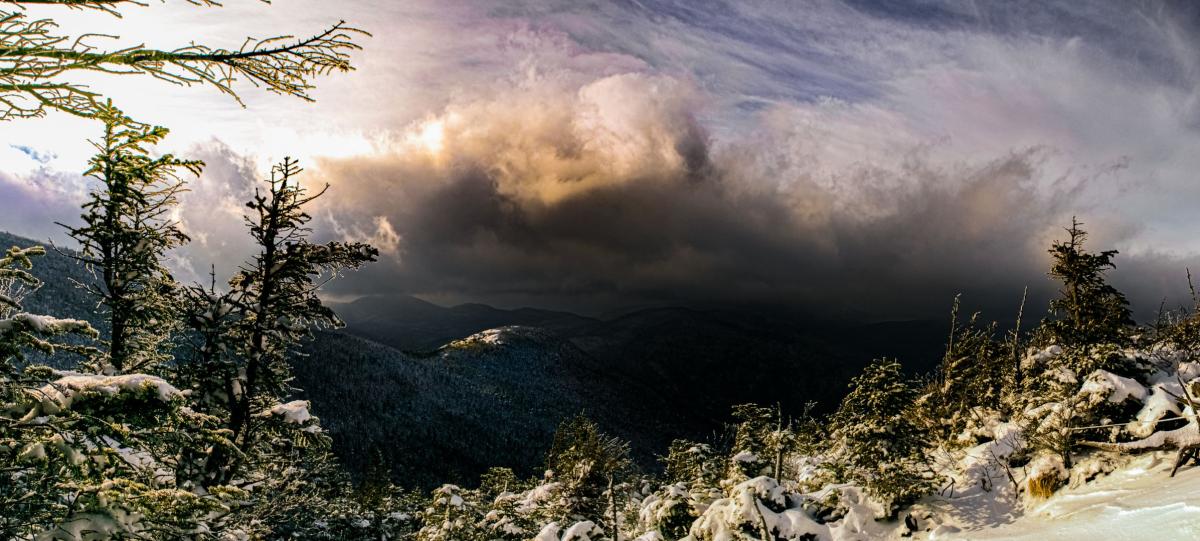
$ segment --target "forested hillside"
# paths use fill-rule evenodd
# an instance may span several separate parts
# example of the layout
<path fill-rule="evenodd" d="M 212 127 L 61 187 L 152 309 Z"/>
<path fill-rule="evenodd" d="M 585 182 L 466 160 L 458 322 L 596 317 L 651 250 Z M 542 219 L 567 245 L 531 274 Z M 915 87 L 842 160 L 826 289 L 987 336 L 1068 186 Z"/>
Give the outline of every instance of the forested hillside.
<path fill-rule="evenodd" d="M 780 404 L 787 415 L 800 415 L 811 401 L 819 413 L 835 409 L 850 378 L 872 359 L 890 353 L 910 360 L 909 371 L 920 374 L 935 365 L 944 339 L 944 324 L 932 322 L 894 322 L 869 325 L 815 320 L 771 311 L 669 308 L 640 310 L 608 321 L 534 310 L 505 311 L 477 304 L 446 308 L 408 297 L 363 299 L 346 306 L 348 327 L 340 333 L 320 333 L 308 349 L 311 359 L 297 359 L 297 379 L 332 432 L 345 435 L 334 446 L 356 473 L 374 448 L 404 473 L 396 478 L 421 485 L 436 481 L 473 479 L 490 466 L 500 465 L 528 473 L 540 465 L 554 426 L 576 413 L 587 413 L 605 430 L 629 441 L 637 464 L 652 471 L 661 467 L 656 458 L 673 437 L 703 438 L 727 433 L 729 408 L 744 403 Z M 462 337 L 491 328 L 484 325 L 521 327 L 499 330 L 507 340 L 471 348 L 445 347 L 454 340 L 440 338 L 461 331 Z M 373 402 L 345 400 L 363 385 L 372 389 Z M 355 419 L 380 429 L 352 431 L 347 419 Z M 352 337 L 365 336 L 409 350 L 403 351 Z M 508 442 L 505 446 L 479 445 L 475 441 Z M 467 435 L 454 428 L 459 426 L 475 426 Z M 480 404 L 474 408 L 454 407 L 465 402 Z"/>
<path fill-rule="evenodd" d="M 937 357 L 943 325 L 924 322 L 874 324 L 820 323 L 750 311 L 675 309 L 644 310 L 606 321 L 557 312 L 530 310 L 505 311 L 481 305 L 444 308 L 412 298 L 377 299 L 374 311 L 362 300 L 349 314 L 349 329 L 319 332 L 293 360 L 296 383 L 334 439 L 334 452 L 356 477 L 363 474 L 373 454 L 382 454 L 393 466 L 397 482 L 428 488 L 447 481 L 470 483 L 491 466 L 505 466 L 527 475 L 539 467 L 558 423 L 583 412 L 610 432 L 630 442 L 637 463 L 651 471 L 661 467 L 656 458 L 673 437 L 701 438 L 726 431 L 727 413 L 732 405 L 750 402 L 781 403 L 788 414 L 800 414 L 809 400 L 817 403 L 817 411 L 830 412 L 840 400 L 849 379 L 871 359 L 883 354 L 891 344 L 914 361 L 912 371 L 924 371 Z M 82 264 L 52 249 L 32 271 L 46 284 L 26 300 L 27 307 L 93 322 L 105 335 L 104 322 L 85 290 L 76 285 L 92 278 Z M 468 346 L 441 347 L 489 328 L 520 325 L 500 331 L 505 340 Z M 407 352 L 355 336 L 377 336 L 399 328 L 391 343 L 413 347 Z M 0 233 L 5 245 L 34 246 L 35 241 Z M 374 317 L 373 326 L 356 318 Z M 48 359 L 71 363 L 64 356 Z"/>

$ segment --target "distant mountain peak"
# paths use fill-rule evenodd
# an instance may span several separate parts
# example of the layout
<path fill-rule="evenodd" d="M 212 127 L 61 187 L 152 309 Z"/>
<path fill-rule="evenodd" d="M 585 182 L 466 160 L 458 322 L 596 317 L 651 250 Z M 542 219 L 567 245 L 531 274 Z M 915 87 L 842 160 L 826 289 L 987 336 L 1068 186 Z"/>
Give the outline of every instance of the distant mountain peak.
<path fill-rule="evenodd" d="M 517 325 L 511 325 L 484 330 L 460 339 L 454 340 L 441 347 L 439 351 L 450 351 L 467 349 L 492 348 L 504 346 L 519 340 L 532 340 L 541 342 L 551 338 L 550 334 L 539 328 Z"/>
<path fill-rule="evenodd" d="M 594 324 L 596 320 L 569 313 L 527 308 L 508 310 L 477 303 L 462 304 L 451 307 L 445 307 L 406 295 L 373 295 L 336 307 L 337 312 L 347 323 L 347 331 L 405 351 L 424 352 L 434 351 L 452 342 L 492 329 L 514 326 L 535 327 L 552 330 L 561 330 Z"/>

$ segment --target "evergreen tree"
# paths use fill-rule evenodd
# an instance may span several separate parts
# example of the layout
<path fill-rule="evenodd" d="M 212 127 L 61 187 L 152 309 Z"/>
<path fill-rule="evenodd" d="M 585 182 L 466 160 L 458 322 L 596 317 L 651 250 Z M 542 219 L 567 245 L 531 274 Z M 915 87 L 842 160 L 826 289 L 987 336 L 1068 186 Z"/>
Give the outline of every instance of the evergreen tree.
<path fill-rule="evenodd" d="M 300 342 L 310 337 L 313 329 L 341 326 L 341 321 L 315 294 L 328 279 L 375 259 L 377 251 L 366 244 L 334 242 L 316 245 L 308 240 L 310 217 L 303 208 L 323 193 L 310 194 L 298 183 L 299 166 L 287 158 L 273 169 L 264 191 L 260 190 L 249 204 L 248 228 L 261 251 L 230 280 L 228 292 L 217 292 L 215 286 L 189 288 L 188 319 L 196 348 L 184 367 L 197 409 L 221 419 L 226 436 L 223 444 L 192 458 L 199 468 L 197 482 L 205 486 L 253 485 L 260 498 L 241 512 L 243 519 L 265 522 L 256 509 L 265 505 L 278 520 L 287 521 L 289 508 L 302 509 L 333 483 L 334 465 L 328 451 L 329 441 L 302 401 L 284 402 L 291 396 L 289 359 Z"/>
<path fill-rule="evenodd" d="M 772 409 L 754 404 L 742 404 L 733 406 L 733 417 L 736 423 L 732 454 L 730 459 L 728 477 L 737 481 L 769 474 L 775 451 L 771 429 L 775 423 L 775 413 Z"/>
<path fill-rule="evenodd" d="M 478 503 L 474 499 L 474 495 L 456 485 L 446 484 L 434 490 L 431 495 L 429 505 L 423 513 L 422 521 L 424 526 L 417 534 L 417 541 L 473 541 L 480 538 L 480 533 L 476 528 L 475 516 Z"/>
<path fill-rule="evenodd" d="M 669 540 L 677 540 L 686 536 L 691 526 L 709 504 L 717 500 L 719 496 L 708 499 L 699 506 L 692 492 L 683 482 L 664 486 L 643 500 L 638 522 L 640 531 L 645 532 L 656 532 L 663 538 Z"/>
<path fill-rule="evenodd" d="M 1083 249 L 1087 234 L 1073 217 L 1067 240 L 1054 242 L 1050 250 L 1053 259 L 1050 274 L 1061 283 L 1058 297 L 1051 302 L 1051 317 L 1045 320 L 1035 332 L 1034 343 L 1047 347 L 1023 360 L 1020 394 L 1013 398 L 1014 410 L 1022 412 L 1021 419 L 1027 443 L 1026 456 L 1040 453 L 1053 456 L 1068 468 L 1072 465 L 1072 451 L 1075 444 L 1075 426 L 1097 424 L 1122 412 L 1129 405 L 1111 403 L 1107 400 L 1092 400 L 1080 394 L 1081 385 L 1090 378 L 1108 373 L 1140 379 L 1155 368 L 1125 354 L 1124 348 L 1129 342 L 1135 328 L 1125 296 L 1106 282 L 1105 271 L 1116 267 L 1112 260 L 1118 253 L 1115 249 L 1093 254 Z"/>
<path fill-rule="evenodd" d="M 596 424 L 581 414 L 565 421 L 558 427 L 546 459 L 547 470 L 553 474 L 553 479 L 560 484 L 560 500 L 549 510 L 554 521 L 564 524 L 585 520 L 604 525 L 610 534 L 622 527 L 616 509 L 623 501 L 617 490 L 632 468 L 628 442 L 602 433 Z"/>
<path fill-rule="evenodd" d="M 84 285 L 104 310 L 110 332 L 105 355 L 98 363 L 99 371 L 105 373 L 132 373 L 150 371 L 172 358 L 169 338 L 179 325 L 178 286 L 162 261 L 166 252 L 185 243 L 188 239 L 171 217 L 182 183 L 176 175 L 180 169 L 199 175 L 202 163 L 178 159 L 170 154 L 153 159 L 147 155 L 149 146 L 159 143 L 167 134 L 166 128 L 140 125 L 109 105 L 102 108 L 97 116 L 104 122 L 104 137 L 94 144 L 98 152 L 91 160 L 87 172 L 99 185 L 84 205 L 83 226 L 69 228 L 69 235 L 79 243 L 80 250 L 72 256 L 85 264 L 98 280 Z"/>
<path fill-rule="evenodd" d="M 506 467 L 491 467 L 485 473 L 480 476 L 480 493 L 486 501 L 488 499 L 493 499 L 503 494 L 516 492 L 522 488 L 522 483 L 511 469 Z"/>
<path fill-rule="evenodd" d="M 982 410 L 1000 411 L 1003 407 L 1004 393 L 1013 381 L 1013 364 L 1003 342 L 996 338 L 996 323 L 980 325 L 978 313 L 973 314 L 965 324 L 958 323 L 959 298 L 956 297 L 953 305 L 951 331 L 942 361 L 918 402 L 921 412 L 920 419 L 930 430 L 934 436 L 944 441 L 959 434 L 974 416 Z"/>
<path fill-rule="evenodd" d="M 531 482 L 520 480 L 510 468 L 492 467 L 480 477 L 479 499 L 485 512 L 478 524 L 480 535 L 490 541 L 524 541 L 534 535 L 540 528 L 537 517 L 546 514 L 532 508 L 531 500 L 525 492 L 530 488 Z"/>
<path fill-rule="evenodd" d="M 861 485 L 891 513 L 925 493 L 932 482 L 924 474 L 924 438 L 914 419 L 913 405 L 917 395 L 915 388 L 902 375 L 900 362 L 884 359 L 873 363 L 851 381 L 851 390 L 831 420 L 831 429 L 834 445 L 830 466 L 838 478 Z"/>
<path fill-rule="evenodd" d="M 385 507 L 384 503 L 396 491 L 391 479 L 392 470 L 383 455 L 381 450 L 377 448 L 372 450 L 362 480 L 356 488 L 355 497 L 362 507 L 368 510 L 376 509 L 380 510 Z"/>
<path fill-rule="evenodd" d="M 415 492 L 407 493 L 389 484 L 365 499 L 361 487 L 355 488 L 343 480 L 330 487 L 330 491 L 323 494 L 321 499 L 302 509 L 289 521 L 281 525 L 276 521 L 276 526 L 268 536 L 273 539 L 294 539 L 340 541 L 412 540 L 416 538 L 424 497 Z"/>
<path fill-rule="evenodd" d="M 1116 267 L 1112 259 L 1119 253 L 1114 249 L 1091 254 L 1083 249 L 1088 234 L 1082 229 L 1082 224 L 1073 218 L 1071 227 L 1067 229 L 1068 240 L 1054 242 L 1049 250 L 1053 259 L 1050 275 L 1061 283 L 1058 297 L 1050 303 L 1053 319 L 1045 323 L 1047 329 L 1062 345 L 1085 345 L 1105 342 L 1124 343 L 1134 325 L 1126 297 L 1105 281 L 1105 271 Z"/>
<path fill-rule="evenodd" d="M 181 488 L 175 476 L 180 449 L 203 444 L 203 438 L 212 434 L 207 419 L 183 407 L 184 395 L 163 379 L 144 375 L 104 376 L 54 370 L 41 366 L 17 367 L 24 351 L 36 349 L 51 355 L 64 349 L 90 354 L 87 346 L 59 346 L 53 338 L 71 333 L 93 338 L 98 334 L 86 322 L 22 313 L 16 286 L 35 289 L 40 283 L 28 273 L 32 256 L 44 254 L 43 249 L 11 249 L 0 260 L 0 298 L 4 298 L 0 321 L 0 510 L 0 539 L 68 539 L 91 538 L 175 538 L 202 530 L 205 517 L 224 512 L 235 492 L 218 489 L 203 496 Z"/>
<path fill-rule="evenodd" d="M 257 420 L 281 405 L 290 394 L 288 357 L 299 342 L 311 336 L 312 329 L 341 326 L 341 320 L 315 295 L 327 278 L 374 260 L 378 252 L 366 244 L 333 242 L 321 245 L 308 241 L 310 217 L 302 208 L 322 194 L 309 195 L 296 178 L 301 171 L 295 161 L 288 159 L 274 167 L 265 193 L 260 190 L 248 205 L 253 215 L 246 217 L 250 232 L 261 251 L 231 280 L 228 294 L 207 296 L 210 306 L 201 306 L 192 312 L 225 316 L 211 321 L 224 328 L 218 336 L 208 328 L 197 329 L 217 343 L 204 343 L 198 354 L 210 364 L 199 367 L 208 374 L 208 381 L 198 382 L 214 397 L 219 397 L 228 419 L 232 442 L 244 453 L 257 447 L 262 425 Z M 208 483 L 224 484 L 237 475 L 245 460 L 217 452 L 207 463 Z"/>
<path fill-rule="evenodd" d="M 283 37 L 246 41 L 239 50 L 225 50 L 194 43 L 171 52 L 140 47 L 106 51 L 92 43 L 111 32 L 86 34 L 75 39 L 57 34 L 54 20 L 27 18 L 24 4 L 96 9 L 116 15 L 142 3 L 130 0 L 5 0 L 0 12 L 0 94 L 0 120 L 42 116 L 52 109 L 104 121 L 106 132 L 87 171 L 101 186 L 84 207 L 84 225 L 70 230 L 82 249 L 79 257 L 100 275 L 89 287 L 98 297 L 113 331 L 102 349 L 57 344 L 54 337 L 71 334 L 95 338 L 97 332 L 84 322 L 23 313 L 20 297 L 38 284 L 28 272 L 30 258 L 42 249 L 10 250 L 0 261 L 0 539 L 166 539 L 309 538 L 354 539 L 320 526 L 327 517 L 352 515 L 357 508 L 328 450 L 328 440 L 303 401 L 289 401 L 284 357 L 309 328 L 336 325 L 338 320 L 314 295 L 322 279 L 374 258 L 374 249 L 357 244 L 314 245 L 306 241 L 308 217 L 299 208 L 312 199 L 288 179 L 299 170 L 285 162 L 279 181 L 272 179 L 270 194 L 250 203 L 259 216 L 250 229 L 269 255 L 251 261 L 227 290 L 189 288 L 186 311 L 198 353 L 185 364 L 191 396 L 159 376 L 136 373 L 172 365 L 168 340 L 177 321 L 176 286 L 160 262 L 165 251 L 187 240 L 168 218 L 180 185 L 177 171 L 198 172 L 200 163 L 146 155 L 167 130 L 134 123 L 73 76 L 86 71 L 148 76 L 182 85 L 208 84 L 236 98 L 234 81 L 243 80 L 272 92 L 308 99 L 314 76 L 349 69 L 356 31 L 341 22 L 310 38 Z M 34 349 L 50 354 L 70 350 L 93 357 L 99 373 L 89 374 L 25 365 L 23 354 Z M 187 0 L 195 5 L 220 5 L 210 0 Z"/>
<path fill-rule="evenodd" d="M 721 463 L 723 459 L 710 445 L 681 439 L 677 439 L 672 441 L 668 449 L 668 453 L 662 460 L 665 466 L 666 479 L 672 483 L 684 483 L 693 488 L 716 488 L 722 478 L 723 470 Z"/>
<path fill-rule="evenodd" d="M 416 510 L 392 482 L 392 469 L 380 449 L 373 449 L 368 460 L 366 469 L 359 484 L 346 494 L 338 493 L 329 495 L 324 516 L 317 516 L 313 524 L 324 525 L 324 536 L 312 536 L 331 539 L 353 539 L 374 540 L 399 538 L 402 531 L 407 531 L 415 521 Z"/>
<path fill-rule="evenodd" d="M 724 496 L 720 486 L 727 468 L 727 458 L 709 445 L 676 438 L 671 444 L 666 456 L 662 458 L 665 468 L 666 483 L 644 499 L 638 517 L 640 531 L 645 532 L 655 531 L 665 539 L 673 540 L 685 537 L 691 525 L 711 503 Z"/>

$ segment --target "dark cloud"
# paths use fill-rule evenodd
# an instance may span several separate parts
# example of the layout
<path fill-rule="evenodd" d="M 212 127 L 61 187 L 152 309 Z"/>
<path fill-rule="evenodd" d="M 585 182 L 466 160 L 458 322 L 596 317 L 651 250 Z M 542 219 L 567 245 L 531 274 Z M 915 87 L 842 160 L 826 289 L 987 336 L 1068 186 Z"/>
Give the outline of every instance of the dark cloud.
<path fill-rule="evenodd" d="M 775 127 L 793 125 L 787 110 L 764 111 L 756 136 L 718 146 L 693 118 L 694 98 L 674 81 L 642 75 L 600 79 L 575 92 L 518 91 L 504 96 L 504 113 L 489 102 L 452 107 L 417 133 L 438 127 L 436 146 L 419 136 L 389 156 L 321 162 L 318 177 L 334 185 L 319 215 L 345 238 L 379 239 L 381 223 L 394 233 L 394 249 L 378 265 L 341 284 L 339 293 L 356 294 L 402 291 L 448 301 L 483 301 L 509 305 L 553 306 L 588 311 L 643 304 L 766 303 L 869 317 L 912 317 L 943 313 L 956 293 L 963 293 L 968 306 L 983 308 L 998 318 L 1011 318 L 1025 285 L 1031 288 L 1031 303 L 1044 303 L 1054 287 L 1045 274 L 1048 246 L 1075 213 L 1091 225 L 1097 249 L 1107 248 L 1139 232 L 1136 224 L 1103 215 L 1104 208 L 1082 197 L 1089 185 L 1104 183 L 1112 168 L 1079 173 L 1043 183 L 1051 150 L 1035 146 L 965 163 L 934 160 L 935 149 L 916 147 L 890 165 L 838 161 L 842 148 L 813 150 L 825 135 L 820 130 L 804 135 Z M 1161 279 L 1137 285 L 1137 303 L 1154 310 L 1163 294 L 1183 291 L 1182 264 L 1168 256 L 1123 257 L 1118 279 L 1127 268 Z"/>

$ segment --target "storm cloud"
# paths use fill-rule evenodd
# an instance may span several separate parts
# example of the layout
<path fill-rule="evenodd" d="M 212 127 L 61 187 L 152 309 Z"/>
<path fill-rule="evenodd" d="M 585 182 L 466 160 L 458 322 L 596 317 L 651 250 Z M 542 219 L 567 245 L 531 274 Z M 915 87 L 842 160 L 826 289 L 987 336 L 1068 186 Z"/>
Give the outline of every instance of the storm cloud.
<path fill-rule="evenodd" d="M 333 186 L 320 212 L 347 238 L 370 241 L 386 225 L 385 260 L 338 290 L 353 295 L 399 290 L 449 302 L 473 300 L 509 305 L 553 306 L 585 311 L 641 304 L 770 303 L 869 317 L 914 317 L 944 311 L 955 293 L 965 293 L 969 306 L 1014 312 L 1023 288 L 1030 285 L 1035 303 L 1049 296 L 1046 249 L 1074 214 L 1088 222 L 1100 249 L 1130 239 L 1138 224 L 1109 216 L 1105 206 L 1089 201 L 1089 185 L 1106 184 L 1124 172 L 1124 161 L 1050 178 L 1056 151 L 1043 146 L 1022 147 L 975 160 L 949 160 L 937 149 L 902 131 L 849 138 L 845 135 L 883 126 L 881 111 L 832 102 L 762 109 L 746 137 L 720 143 L 697 119 L 707 104 L 690 82 L 639 72 L 601 77 L 580 85 L 516 85 L 494 99 L 457 104 L 412 127 L 406 139 L 385 156 L 321 161 L 316 178 Z M 1138 265 L 1178 275 L 1140 294 L 1143 302 L 1183 290 L 1183 265 L 1172 257 L 1143 256 Z M 882 147 L 894 153 L 885 160 L 862 160 Z"/>

